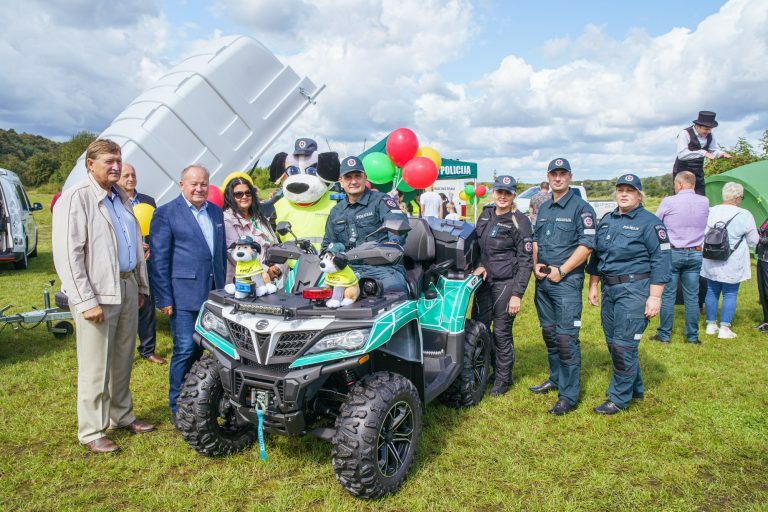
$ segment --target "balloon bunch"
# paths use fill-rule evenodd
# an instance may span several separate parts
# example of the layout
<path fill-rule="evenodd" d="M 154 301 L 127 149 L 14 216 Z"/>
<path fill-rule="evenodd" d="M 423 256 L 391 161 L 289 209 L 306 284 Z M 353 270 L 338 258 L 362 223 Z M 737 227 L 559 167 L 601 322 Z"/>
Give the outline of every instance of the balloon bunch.
<path fill-rule="evenodd" d="M 459 198 L 463 201 L 470 203 L 477 203 L 481 198 L 485 197 L 488 191 L 485 185 L 479 185 L 475 186 L 471 184 L 467 184 L 463 190 L 459 194 Z"/>
<path fill-rule="evenodd" d="M 384 185 L 392 183 L 391 187 L 405 193 L 411 192 L 416 189 L 424 189 L 433 184 L 437 179 L 442 161 L 438 152 L 430 147 L 419 147 L 417 136 L 414 132 L 407 128 L 399 128 L 390 133 L 386 145 L 386 154 L 378 152 L 368 154 L 362 160 L 368 179 L 371 183 L 377 185 L 379 190 L 385 189 Z"/>

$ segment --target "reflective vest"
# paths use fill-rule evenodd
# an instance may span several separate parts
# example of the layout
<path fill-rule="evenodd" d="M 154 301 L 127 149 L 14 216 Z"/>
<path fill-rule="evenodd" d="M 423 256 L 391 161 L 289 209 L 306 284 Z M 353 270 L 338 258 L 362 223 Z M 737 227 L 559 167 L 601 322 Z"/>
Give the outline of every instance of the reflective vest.
<path fill-rule="evenodd" d="M 334 287 L 338 286 L 345 287 L 349 287 L 358 283 L 357 277 L 351 267 L 348 266 L 341 270 L 333 273 L 329 273 L 325 275 L 324 285 Z"/>
<path fill-rule="evenodd" d="M 308 239 L 319 250 L 321 246 L 325 232 L 326 221 L 331 210 L 336 204 L 335 200 L 331 199 L 331 192 L 326 192 L 317 202 L 309 206 L 297 206 L 283 197 L 274 204 L 277 222 L 287 221 L 291 223 L 291 229 L 298 239 Z M 282 242 L 294 239 L 289 234 L 285 236 L 278 235 Z"/>
<path fill-rule="evenodd" d="M 237 261 L 235 271 L 235 279 L 238 281 L 253 282 L 253 277 L 264 272 L 263 266 L 258 258 L 250 261 Z"/>

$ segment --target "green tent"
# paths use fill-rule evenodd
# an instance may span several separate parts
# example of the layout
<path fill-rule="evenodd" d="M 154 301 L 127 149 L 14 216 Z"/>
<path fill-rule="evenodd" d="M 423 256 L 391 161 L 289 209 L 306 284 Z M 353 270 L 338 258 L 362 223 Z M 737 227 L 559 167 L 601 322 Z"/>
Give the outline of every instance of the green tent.
<path fill-rule="evenodd" d="M 462 179 L 471 180 L 477 178 L 477 163 L 443 158 L 437 180 L 443 180 Z M 386 147 L 387 137 L 375 144 L 359 155 L 359 159 L 363 159 L 367 154 L 375 152 L 386 153 Z"/>
<path fill-rule="evenodd" d="M 722 200 L 722 187 L 729 182 L 735 182 L 741 184 L 744 188 L 744 197 L 740 206 L 750 211 L 754 217 L 757 227 L 768 217 L 768 159 L 736 168 L 717 175 L 710 176 L 705 179 L 706 187 L 706 194 L 712 205 L 720 204 Z"/>

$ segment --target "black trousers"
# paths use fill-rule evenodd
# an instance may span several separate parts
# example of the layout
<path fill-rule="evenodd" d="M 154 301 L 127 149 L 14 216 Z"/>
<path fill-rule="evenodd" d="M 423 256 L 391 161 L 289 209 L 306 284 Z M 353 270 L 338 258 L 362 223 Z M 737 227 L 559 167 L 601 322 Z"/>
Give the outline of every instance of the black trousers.
<path fill-rule="evenodd" d="M 512 295 L 512 281 L 502 281 L 490 283 L 485 282 L 481 285 L 476 294 L 477 320 L 484 324 L 492 334 L 494 357 L 495 380 L 503 384 L 512 384 L 512 370 L 515 362 L 514 343 L 512 329 L 515 317 L 509 315 L 508 310 L 509 302 Z"/>
<path fill-rule="evenodd" d="M 144 305 L 139 309 L 138 328 L 139 345 L 137 350 L 142 357 L 146 358 L 155 353 L 156 344 L 156 305 L 154 297 L 151 293 L 149 296 L 145 297 Z"/>
<path fill-rule="evenodd" d="M 768 262 L 764 261 L 758 260 L 756 270 L 759 295 L 763 313 L 763 322 L 768 322 Z"/>

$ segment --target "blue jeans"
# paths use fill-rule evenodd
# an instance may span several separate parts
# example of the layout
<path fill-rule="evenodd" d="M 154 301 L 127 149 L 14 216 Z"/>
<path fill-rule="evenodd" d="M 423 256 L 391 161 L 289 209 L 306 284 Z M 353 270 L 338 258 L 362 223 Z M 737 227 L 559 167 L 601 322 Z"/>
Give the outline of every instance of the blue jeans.
<path fill-rule="evenodd" d="M 737 296 L 740 283 L 724 283 L 707 279 L 708 288 L 705 300 L 706 318 L 708 322 L 716 322 L 719 298 L 721 293 L 723 297 L 720 322 L 722 324 L 730 326 L 734 318 L 737 300 Z"/>
<path fill-rule="evenodd" d="M 698 306 L 699 276 L 702 264 L 702 252 L 690 250 L 673 250 L 671 255 L 672 269 L 670 280 L 665 286 L 662 298 L 662 304 L 660 314 L 660 324 L 657 331 L 659 338 L 666 341 L 670 340 L 674 316 L 674 309 L 678 284 L 678 280 L 681 280 L 684 300 L 684 309 L 685 327 L 684 332 L 686 340 L 698 340 L 698 324 L 699 310 Z"/>
<path fill-rule="evenodd" d="M 202 355 L 203 351 L 202 347 L 195 344 L 192 338 L 197 317 L 199 311 L 175 310 L 170 320 L 173 337 L 173 349 L 170 363 L 169 376 L 170 383 L 169 390 L 169 404 L 172 414 L 176 414 L 178 408 L 177 401 L 186 375 L 189 371 L 193 363 L 197 361 Z"/>

